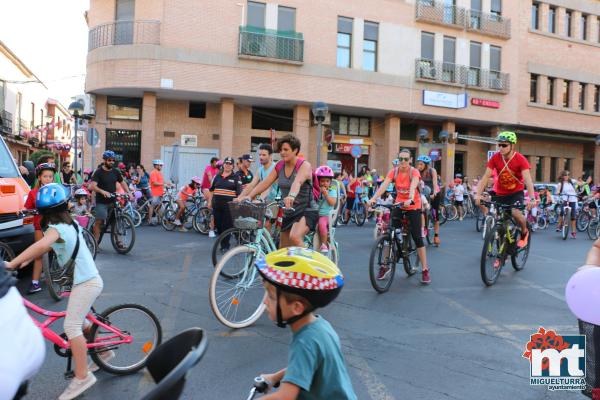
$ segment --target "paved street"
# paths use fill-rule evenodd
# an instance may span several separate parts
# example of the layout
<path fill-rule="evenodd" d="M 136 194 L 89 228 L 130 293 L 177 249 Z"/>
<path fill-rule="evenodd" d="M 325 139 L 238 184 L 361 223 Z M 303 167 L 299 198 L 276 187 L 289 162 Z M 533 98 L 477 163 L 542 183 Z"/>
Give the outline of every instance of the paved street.
<path fill-rule="evenodd" d="M 418 274 L 410 279 L 399 273 L 389 292 L 379 296 L 370 285 L 367 269 L 372 233 L 372 224 L 362 227 L 342 227 L 338 230 L 342 251 L 341 266 L 348 283 L 337 300 L 322 312 L 339 333 L 355 390 L 359 399 L 556 399 L 581 398 L 579 394 L 549 391 L 529 386 L 529 364 L 521 355 L 530 335 L 540 326 L 557 329 L 560 334 L 576 333 L 576 322 L 564 302 L 564 284 L 582 261 L 592 242 L 582 235 L 576 240 L 563 241 L 551 230 L 534 234 L 527 267 L 517 274 L 508 264 L 494 287 L 485 288 L 480 280 L 479 263 L 482 242 L 472 220 L 445 224 L 442 228 L 442 247 L 428 249 L 433 281 L 429 287 L 421 286 Z M 253 327 L 239 331 L 230 331 L 219 324 L 211 312 L 208 301 L 208 282 L 212 269 L 207 260 L 212 240 L 194 233 L 169 233 L 160 228 L 140 228 L 133 252 L 126 256 L 115 255 L 108 242 L 103 243 L 97 262 L 105 283 L 104 292 L 96 304 L 100 310 L 117 303 L 138 302 L 150 307 L 161 319 L 165 339 L 190 326 L 203 327 L 209 334 L 209 348 L 201 363 L 190 373 L 184 399 L 245 399 L 253 377 L 262 372 L 271 372 L 285 365 L 291 332 L 276 327 L 265 315 Z M 84 399 L 137 399 L 152 387 L 152 381 L 145 372 L 123 378 L 98 371 L 99 382 L 84 395 Z M 66 385 L 63 375 L 66 362 L 48 347 L 45 365 L 31 386 L 30 399 L 56 399 Z M 55 304 L 46 292 L 29 297 L 44 307 L 59 311 L 66 303 Z"/>

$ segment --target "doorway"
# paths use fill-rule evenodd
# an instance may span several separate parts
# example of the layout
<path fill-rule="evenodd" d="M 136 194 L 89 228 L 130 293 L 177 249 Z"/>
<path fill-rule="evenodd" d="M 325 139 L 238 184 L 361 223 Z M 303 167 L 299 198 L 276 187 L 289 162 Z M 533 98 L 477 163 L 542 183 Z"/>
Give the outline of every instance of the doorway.
<path fill-rule="evenodd" d="M 116 155 L 116 161 L 125 163 L 126 165 L 133 164 L 140 164 L 141 148 L 141 132 L 140 130 L 106 129 L 106 149 L 114 151 Z"/>

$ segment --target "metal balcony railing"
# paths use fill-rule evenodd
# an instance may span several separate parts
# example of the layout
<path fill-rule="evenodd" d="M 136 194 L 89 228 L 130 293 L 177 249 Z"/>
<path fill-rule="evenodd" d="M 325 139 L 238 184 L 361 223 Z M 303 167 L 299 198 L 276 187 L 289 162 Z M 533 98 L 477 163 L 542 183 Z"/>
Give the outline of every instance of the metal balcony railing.
<path fill-rule="evenodd" d="M 416 5 L 416 20 L 421 21 L 464 28 L 466 12 L 464 8 L 446 4 L 442 1 L 437 0 L 417 0 Z"/>
<path fill-rule="evenodd" d="M 160 44 L 160 21 L 148 20 L 140 20 L 136 21 L 117 21 L 110 23 L 99 25 L 89 30 L 88 39 L 88 51 L 101 47 L 107 46 L 118 45 L 145 44 Z"/>
<path fill-rule="evenodd" d="M 261 57 L 273 59 L 278 59 L 296 63 L 303 63 L 303 47 L 304 43 L 302 34 L 294 32 L 286 32 L 246 26 L 241 26 L 239 34 L 239 49 L 238 54 L 242 56 Z"/>
<path fill-rule="evenodd" d="M 477 88 L 502 92 L 508 92 L 510 88 L 510 78 L 509 74 L 497 71 L 493 71 L 472 67 L 420 58 L 417 58 L 415 62 L 415 75 L 416 79 L 425 81 L 429 80 L 438 83 L 457 86 Z"/>
<path fill-rule="evenodd" d="M 511 26 L 510 19 L 502 17 L 501 15 L 485 13 L 475 10 L 467 10 L 467 30 L 476 31 L 482 34 L 501 37 L 507 39 L 511 37 Z"/>

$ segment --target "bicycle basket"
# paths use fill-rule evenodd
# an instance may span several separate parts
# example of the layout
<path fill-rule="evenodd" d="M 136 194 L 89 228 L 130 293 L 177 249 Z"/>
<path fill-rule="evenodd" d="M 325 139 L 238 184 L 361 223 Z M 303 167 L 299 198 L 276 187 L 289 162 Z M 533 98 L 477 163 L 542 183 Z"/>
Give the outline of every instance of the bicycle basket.
<path fill-rule="evenodd" d="M 232 202 L 228 203 L 231 217 L 234 226 L 239 229 L 258 229 L 262 227 L 267 207 L 266 203 L 258 203 L 260 204 L 245 202 L 239 203 Z"/>
<path fill-rule="evenodd" d="M 600 326 L 579 320 L 579 328 L 580 334 L 585 335 L 586 339 L 586 389 L 581 392 L 585 395 L 595 400 L 600 398 Z"/>

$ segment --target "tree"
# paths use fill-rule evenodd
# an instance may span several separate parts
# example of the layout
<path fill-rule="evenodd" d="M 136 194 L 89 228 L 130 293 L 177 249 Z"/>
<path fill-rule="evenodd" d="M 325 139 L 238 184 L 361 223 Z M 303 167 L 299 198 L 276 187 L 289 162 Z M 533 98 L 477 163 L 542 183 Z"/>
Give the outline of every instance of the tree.
<path fill-rule="evenodd" d="M 37 167 L 38 163 L 38 160 L 43 156 L 48 156 L 57 157 L 54 153 L 50 151 L 45 149 L 41 149 L 31 154 L 30 159 Z"/>

